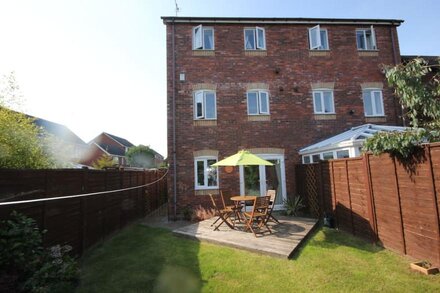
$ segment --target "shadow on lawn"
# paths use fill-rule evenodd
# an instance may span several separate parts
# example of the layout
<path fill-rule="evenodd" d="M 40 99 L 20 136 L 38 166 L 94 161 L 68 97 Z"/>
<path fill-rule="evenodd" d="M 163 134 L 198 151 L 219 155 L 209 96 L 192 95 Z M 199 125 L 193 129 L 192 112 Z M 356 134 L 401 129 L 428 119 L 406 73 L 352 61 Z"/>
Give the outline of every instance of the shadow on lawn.
<path fill-rule="evenodd" d="M 303 242 L 300 248 L 291 259 L 295 260 L 300 257 L 305 247 L 309 246 L 322 248 L 325 249 L 337 249 L 341 247 L 349 247 L 372 253 L 376 253 L 383 250 L 384 248 L 368 241 L 364 239 L 354 236 L 344 231 L 325 227 L 321 225 L 314 229 L 314 231 L 309 234 L 307 239 Z"/>

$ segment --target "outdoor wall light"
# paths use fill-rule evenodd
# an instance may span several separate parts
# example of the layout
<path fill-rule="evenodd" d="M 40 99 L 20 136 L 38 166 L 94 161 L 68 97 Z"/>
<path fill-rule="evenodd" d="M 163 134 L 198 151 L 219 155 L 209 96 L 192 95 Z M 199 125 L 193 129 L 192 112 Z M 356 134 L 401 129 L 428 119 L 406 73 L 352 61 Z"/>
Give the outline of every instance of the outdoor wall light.
<path fill-rule="evenodd" d="M 350 111 L 349 109 L 349 114 L 352 115 L 355 113 L 355 110 L 351 109 Z"/>
<path fill-rule="evenodd" d="M 179 79 L 181 80 L 179 81 L 185 81 L 185 77 L 186 79 L 185 74 L 186 73 L 180 73 Z"/>

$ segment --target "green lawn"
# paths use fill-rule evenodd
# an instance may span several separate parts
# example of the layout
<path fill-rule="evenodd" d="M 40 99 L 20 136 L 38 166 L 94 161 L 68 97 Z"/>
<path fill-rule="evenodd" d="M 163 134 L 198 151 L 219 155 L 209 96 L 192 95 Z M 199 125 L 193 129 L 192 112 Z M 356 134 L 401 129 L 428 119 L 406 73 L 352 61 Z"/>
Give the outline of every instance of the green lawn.
<path fill-rule="evenodd" d="M 82 263 L 82 277 L 78 292 L 255 292 L 307 292 L 311 291 L 328 292 L 440 292 L 440 276 L 426 276 L 413 272 L 409 268 L 409 260 L 391 252 L 369 244 L 340 231 L 323 228 L 311 238 L 297 257 L 292 260 L 283 260 L 210 244 L 202 243 L 173 236 L 170 231 L 138 225 L 132 225 L 114 237 L 84 256 Z"/>

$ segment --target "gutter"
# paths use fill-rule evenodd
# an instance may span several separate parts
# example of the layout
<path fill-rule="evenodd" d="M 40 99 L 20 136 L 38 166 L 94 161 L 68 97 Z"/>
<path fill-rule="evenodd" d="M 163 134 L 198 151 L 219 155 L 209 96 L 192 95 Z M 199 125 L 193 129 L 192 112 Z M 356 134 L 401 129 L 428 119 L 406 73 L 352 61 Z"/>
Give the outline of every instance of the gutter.
<path fill-rule="evenodd" d="M 210 23 L 231 24 L 235 23 L 252 24 L 258 23 L 263 24 L 314 24 L 318 23 L 323 24 L 341 24 L 364 25 L 389 25 L 398 26 L 404 21 L 397 19 L 361 19 L 327 18 L 263 18 L 229 17 L 184 17 L 164 16 L 166 17 L 161 17 L 164 23 Z"/>
<path fill-rule="evenodd" d="M 176 99 L 176 86 L 175 81 L 176 71 L 175 73 L 176 67 L 175 44 L 175 24 L 173 18 L 172 23 L 172 64 L 172 87 L 173 91 L 172 96 L 172 145 L 173 167 L 173 218 L 175 222 L 177 219 L 177 182 L 176 175 L 177 177 L 176 164 L 176 120 Z"/>
<path fill-rule="evenodd" d="M 402 62 L 400 57 L 400 60 L 398 60 L 396 52 L 396 45 L 394 33 L 393 28 L 390 28 L 390 33 L 391 37 L 393 54 L 393 58 L 395 66 Z M 406 127 L 406 122 L 404 114 L 404 107 L 405 106 L 401 105 L 401 112 L 402 126 L 405 127 Z M 394 98 L 394 107 L 396 119 L 396 125 L 398 121 L 397 118 L 397 113 L 396 101 L 397 97 L 395 95 Z M 397 34 L 397 30 L 396 28 L 396 32 Z"/>

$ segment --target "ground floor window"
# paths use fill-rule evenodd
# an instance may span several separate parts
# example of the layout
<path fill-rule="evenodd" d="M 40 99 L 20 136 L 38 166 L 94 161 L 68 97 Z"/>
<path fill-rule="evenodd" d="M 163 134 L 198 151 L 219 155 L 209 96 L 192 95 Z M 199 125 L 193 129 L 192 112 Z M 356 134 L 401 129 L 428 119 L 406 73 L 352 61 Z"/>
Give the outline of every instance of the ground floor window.
<path fill-rule="evenodd" d="M 195 189 L 213 189 L 218 188 L 218 172 L 216 167 L 212 167 L 212 163 L 213 164 L 217 162 L 217 157 L 200 157 L 194 159 L 195 167 Z"/>

